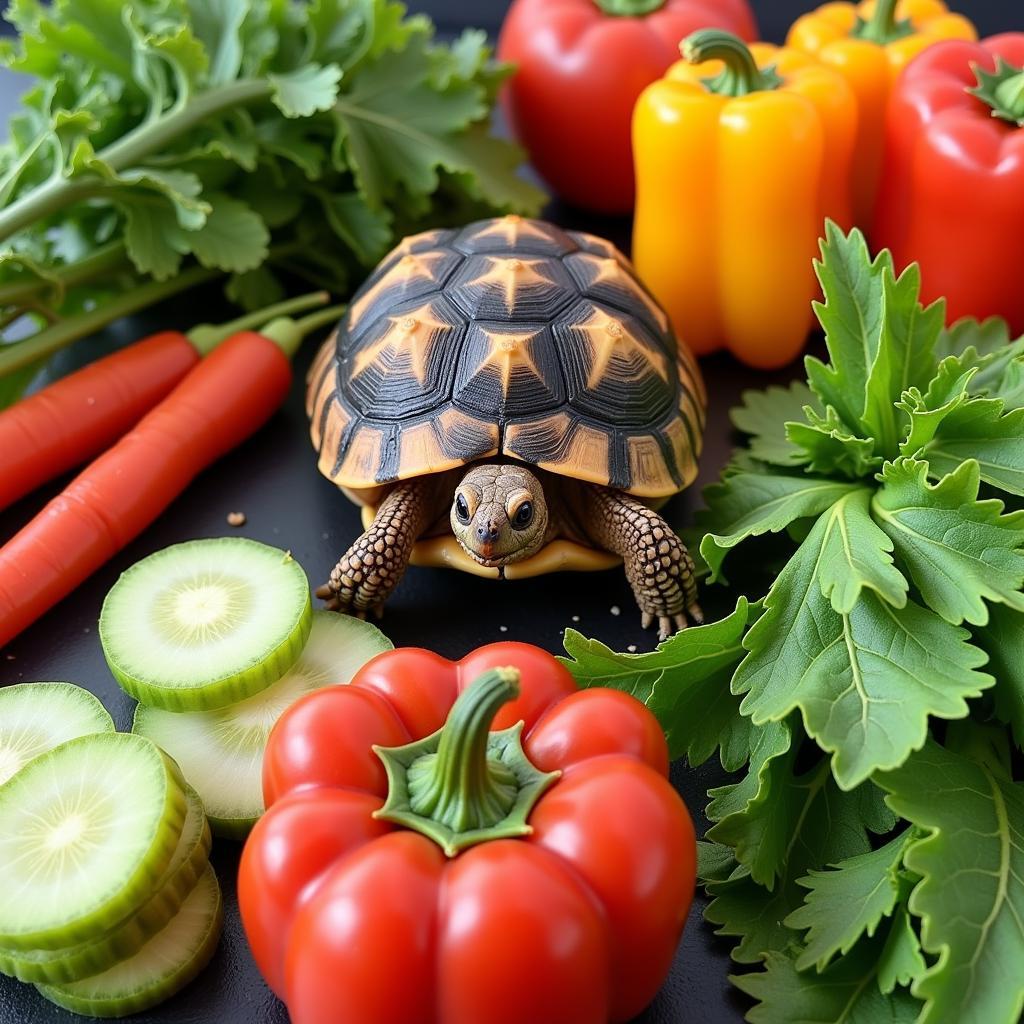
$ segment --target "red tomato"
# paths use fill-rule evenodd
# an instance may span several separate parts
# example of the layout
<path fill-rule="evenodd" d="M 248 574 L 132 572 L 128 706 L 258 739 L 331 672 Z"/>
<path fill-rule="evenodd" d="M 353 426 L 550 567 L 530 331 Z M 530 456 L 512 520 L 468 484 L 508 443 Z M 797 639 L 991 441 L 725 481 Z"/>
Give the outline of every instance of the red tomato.
<path fill-rule="evenodd" d="M 516 64 L 517 71 L 503 91 L 503 105 L 515 134 L 527 149 L 534 166 L 560 197 L 587 210 L 612 214 L 632 213 L 635 192 L 631 142 L 631 113 L 640 93 L 679 59 L 679 44 L 697 29 L 712 27 L 727 29 L 752 42 L 757 36 L 757 26 L 747 0 L 515 0 L 504 23 L 498 46 L 499 58 Z"/>

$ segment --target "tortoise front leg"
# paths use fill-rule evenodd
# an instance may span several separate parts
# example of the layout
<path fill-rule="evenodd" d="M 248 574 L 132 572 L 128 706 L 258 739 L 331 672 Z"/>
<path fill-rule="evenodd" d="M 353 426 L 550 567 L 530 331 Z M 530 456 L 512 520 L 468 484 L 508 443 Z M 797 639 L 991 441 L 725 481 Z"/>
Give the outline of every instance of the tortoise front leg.
<path fill-rule="evenodd" d="M 693 561 L 685 546 L 659 514 L 635 498 L 622 492 L 594 486 L 586 486 L 583 522 L 588 532 L 601 546 L 622 556 L 626 574 L 642 614 L 642 624 L 646 630 L 657 620 L 660 640 L 688 626 L 688 617 L 698 624 L 703 623 L 703 614 L 697 602 L 697 588 Z"/>
<path fill-rule="evenodd" d="M 415 541 L 438 516 L 436 482 L 427 477 L 398 483 L 387 495 L 381 504 L 369 529 L 353 543 L 332 572 L 329 581 L 316 591 L 316 596 L 325 600 L 327 609 L 354 614 L 363 619 L 370 610 L 379 618 L 382 614 L 384 604 L 400 581 L 408 565 Z"/>

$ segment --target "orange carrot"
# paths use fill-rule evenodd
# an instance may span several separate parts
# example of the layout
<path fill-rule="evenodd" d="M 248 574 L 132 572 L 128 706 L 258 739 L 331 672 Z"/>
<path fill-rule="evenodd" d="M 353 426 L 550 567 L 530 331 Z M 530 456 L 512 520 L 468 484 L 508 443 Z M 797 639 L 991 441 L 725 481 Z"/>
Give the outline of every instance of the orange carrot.
<path fill-rule="evenodd" d="M 202 325 L 185 334 L 171 331 L 162 332 L 121 350 L 63 378 L 0 413 L 0 511 L 45 482 L 89 460 L 106 449 L 134 425 L 178 384 L 203 356 L 225 338 L 242 329 L 327 301 L 325 292 L 282 303 L 219 327 Z"/>
<path fill-rule="evenodd" d="M 235 334 L 211 353 L 153 410 L 113 447 L 90 465 L 0 550 L 0 648 L 58 602 L 152 523 L 200 472 L 251 435 L 269 419 L 288 393 L 292 377 L 289 358 L 305 333 L 339 315 L 337 309 L 321 311 L 301 321 L 277 320 L 259 334 L 248 331 Z"/>

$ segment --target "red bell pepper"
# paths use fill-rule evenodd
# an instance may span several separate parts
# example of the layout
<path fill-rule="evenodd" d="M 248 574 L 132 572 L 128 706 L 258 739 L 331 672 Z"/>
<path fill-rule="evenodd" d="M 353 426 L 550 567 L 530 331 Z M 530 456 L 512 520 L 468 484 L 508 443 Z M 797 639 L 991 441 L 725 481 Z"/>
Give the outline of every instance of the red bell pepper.
<path fill-rule="evenodd" d="M 640 93 L 678 60 L 680 42 L 698 29 L 713 27 L 729 30 L 750 42 L 757 37 L 757 25 L 747 0 L 514 0 L 502 29 L 498 49 L 499 57 L 518 66 L 503 93 L 504 108 L 515 134 L 529 152 L 533 165 L 560 197 L 582 208 L 612 215 L 632 212 L 635 191 L 631 143 L 631 114 Z"/>
<path fill-rule="evenodd" d="M 378 656 L 350 685 L 323 689 L 302 699 L 283 715 L 270 736 L 263 767 L 267 811 L 248 839 L 240 866 L 239 897 L 243 922 L 259 969 L 287 1005 L 294 1024 L 598 1024 L 631 1019 L 652 999 L 668 972 L 694 892 L 695 836 L 686 808 L 667 780 L 668 750 L 658 723 L 642 704 L 617 690 L 577 690 L 569 673 L 549 654 L 526 644 L 503 643 L 483 648 L 454 664 L 427 651 L 404 649 Z"/>
<path fill-rule="evenodd" d="M 924 299 L 931 301 L 946 296 L 950 322 L 966 316 L 982 318 L 997 314 L 1009 320 L 1015 334 L 1024 333 L 1024 293 L 1019 272 L 1024 260 L 1024 34 L 1007 34 L 976 43 L 953 41 L 936 44 L 910 64 L 895 87 L 887 122 L 887 161 L 874 228 L 874 241 L 891 249 L 900 268 L 916 260 L 921 265 Z"/>

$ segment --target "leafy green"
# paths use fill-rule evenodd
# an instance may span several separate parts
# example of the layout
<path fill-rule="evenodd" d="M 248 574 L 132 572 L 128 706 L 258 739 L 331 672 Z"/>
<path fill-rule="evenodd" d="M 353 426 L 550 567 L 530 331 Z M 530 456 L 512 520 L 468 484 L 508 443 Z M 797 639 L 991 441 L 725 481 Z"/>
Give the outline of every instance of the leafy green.
<path fill-rule="evenodd" d="M 806 364 L 809 385 L 823 404 L 835 410 L 852 436 L 865 429 L 866 394 L 869 377 L 883 336 L 884 313 L 884 276 L 893 272 L 892 256 L 885 251 L 872 262 L 863 234 L 856 230 L 846 237 L 835 223 L 829 222 L 821 248 L 822 258 L 815 266 L 826 300 L 814 306 L 825 333 L 831 364 L 827 365 L 814 357 L 807 357 Z"/>
<path fill-rule="evenodd" d="M 701 554 L 711 570 L 711 580 L 720 578 L 723 561 L 730 550 L 751 537 L 780 532 L 798 519 L 816 515 L 828 509 L 843 496 L 856 490 L 859 485 L 806 476 L 737 472 L 705 490 L 705 498 L 708 508 L 697 520 L 715 523 L 720 533 L 707 535 L 701 544 Z"/>
<path fill-rule="evenodd" d="M 885 995 L 893 992 L 898 986 L 907 987 L 925 972 L 927 966 L 921 951 L 920 940 L 906 904 L 900 904 L 896 908 L 890 930 L 879 956 L 878 969 L 878 986 Z"/>
<path fill-rule="evenodd" d="M 801 903 L 806 892 L 797 881 L 811 871 L 867 852 L 871 846 L 869 833 L 889 830 L 895 820 L 882 801 L 881 791 L 869 783 L 848 794 L 840 790 L 828 773 L 827 765 L 819 765 L 814 771 L 793 779 L 784 792 L 799 811 L 785 845 L 778 850 L 779 859 L 772 888 L 755 883 L 747 866 L 739 865 L 725 881 L 710 881 L 707 886 L 712 899 L 704 915 L 719 927 L 716 934 L 739 937 L 741 941 L 731 954 L 738 963 L 756 963 L 772 951 L 783 952 L 799 945 L 800 933 L 784 922 Z"/>
<path fill-rule="evenodd" d="M 972 459 L 978 462 L 981 479 L 996 488 L 1018 496 L 1024 496 L 1024 446 L 1020 443 L 1024 434 L 1024 407 L 1007 412 L 1002 400 L 978 398 L 960 405 L 941 424 L 934 439 L 923 451 L 933 477 L 941 477 L 953 472 L 965 461 Z"/>
<path fill-rule="evenodd" d="M 786 423 L 787 438 L 803 452 L 803 457 L 812 472 L 824 474 L 833 473 L 855 480 L 880 467 L 882 460 L 875 453 L 875 441 L 871 438 L 861 438 L 850 432 L 833 408 L 829 407 L 823 417 L 808 408 L 805 421 Z"/>
<path fill-rule="evenodd" d="M 873 497 L 872 510 L 881 528 L 893 541 L 899 560 L 908 567 L 911 578 L 927 604 L 949 622 L 983 624 L 989 620 L 986 601 L 1001 602 L 1024 612 L 1024 511 L 1003 516 L 1003 503 L 997 499 L 978 501 L 979 467 L 974 460 L 967 461 L 934 485 L 927 483 L 929 464 L 903 459 L 887 464 L 882 474 L 882 486 Z"/>
<path fill-rule="evenodd" d="M 745 774 L 708 792 L 709 842 L 701 847 L 701 876 L 710 898 L 704 917 L 733 942 L 732 958 L 757 968 L 732 980 L 758 1001 L 748 1020 L 783 1024 L 920 1023 L 1018 1024 L 1024 1002 L 1024 784 L 1010 737 L 1024 750 L 1024 417 L 1024 339 L 1011 342 L 1005 323 L 965 321 L 945 330 L 942 303 L 924 308 L 916 266 L 898 275 L 888 252 L 872 260 L 862 235 L 829 225 L 817 268 L 826 299 L 818 308 L 831 361 L 806 360 L 808 382 L 745 393 L 732 421 L 747 437 L 705 496 L 700 549 L 712 581 L 722 583 L 725 558 L 739 581 L 760 584 L 761 574 L 745 571 L 757 559 L 731 556 L 752 538 L 775 534 L 771 552 L 789 553 L 742 635 L 735 616 L 727 620 L 731 666 L 718 663 L 713 694 L 689 682 L 689 659 L 665 665 L 656 685 L 665 693 L 701 693 L 696 700 L 662 704 L 658 714 L 666 732 L 686 738 L 672 752 L 706 754 L 720 744 L 727 767 L 747 759 Z M 735 704 L 720 718 L 721 684 L 730 671 Z"/>
<path fill-rule="evenodd" d="M 910 911 L 923 919 L 921 936 L 924 949 L 938 958 L 914 983 L 913 992 L 926 1003 L 920 1019 L 923 1024 L 956 1021 L 960 1024 L 990 1024 L 994 1021 L 1017 1021 L 1024 1007 L 1024 976 L 1019 969 L 1024 957 L 1024 786 L 1011 780 L 997 759 L 975 749 L 960 754 L 930 741 L 901 767 L 878 776 L 877 783 L 889 792 L 888 802 L 895 812 L 929 834 L 909 846 L 905 857 L 907 866 L 922 877 L 910 897 Z"/>
<path fill-rule="evenodd" d="M 393 0 L 147 0 L 125 5 L 108 0 L 19 0 L 7 14 L 21 34 L 0 53 L 6 66 L 33 76 L 0 155 L 0 309 L 5 323 L 42 304 L 49 319 L 68 315 L 50 281 L 67 271 L 98 297 L 115 285 L 125 291 L 145 286 L 149 277 L 166 283 L 159 296 L 173 295 L 192 279 L 178 277 L 196 263 L 232 276 L 229 295 L 248 304 L 263 299 L 257 281 L 280 289 L 281 271 L 335 291 L 349 290 L 403 233 L 501 211 L 536 212 L 543 196 L 516 173 L 521 151 L 490 134 L 490 117 L 499 87 L 511 69 L 494 63 L 484 34 L 470 31 L 448 46 L 435 41 L 432 23 Z M 20 355 L 15 334 L 0 336 L 0 377 L 76 338 L 74 324 L 65 322 L 51 344 L 43 327 L 40 346 Z M 100 266 L 90 260 L 100 247 L 115 240 L 123 244 L 120 263 Z"/>
<path fill-rule="evenodd" d="M 892 915 L 899 902 L 901 890 L 900 869 L 906 847 L 912 833 L 908 830 L 877 849 L 843 861 L 826 871 L 815 871 L 798 882 L 810 891 L 803 905 L 786 919 L 788 927 L 807 931 L 804 946 L 797 960 L 798 970 L 814 967 L 819 971 L 823 971 L 836 954 L 846 955 L 863 935 L 873 936 L 884 918 Z"/>
<path fill-rule="evenodd" d="M 743 766 L 749 755 L 750 721 L 739 715 L 739 701 L 729 690 L 729 679 L 744 653 L 740 642 L 749 621 L 757 615 L 741 597 L 733 614 L 719 622 L 689 629 L 661 643 L 657 651 L 647 654 L 617 654 L 596 640 L 588 640 L 575 630 L 566 630 L 564 644 L 570 659 L 561 659 L 581 687 L 610 687 L 630 694 L 646 704 L 665 729 L 672 758 L 685 755 L 693 765 L 705 762 L 719 748 L 723 766 L 731 771 Z"/>
<path fill-rule="evenodd" d="M 762 391 L 745 391 L 742 397 L 742 404 L 731 411 L 731 420 L 737 429 L 751 436 L 749 442 L 750 453 L 758 460 L 783 466 L 796 466 L 806 463 L 806 456 L 786 437 L 786 424 L 791 421 L 800 421 L 806 407 L 819 414 L 823 412 L 817 397 L 803 381 L 795 381 L 787 388 L 772 386 Z"/>
<path fill-rule="evenodd" d="M 994 691 L 995 709 L 1000 719 L 1010 726 L 1018 747 L 1024 750 L 1024 614 L 1004 606 L 996 606 L 991 609 L 988 624 L 975 632 L 976 643 L 989 655 L 989 671 L 996 677 L 997 683 Z"/>
<path fill-rule="evenodd" d="M 736 672 L 732 689 L 746 695 L 740 709 L 758 725 L 784 718 L 799 707 L 809 735 L 833 755 L 833 771 L 841 787 L 853 788 L 879 768 L 895 767 L 926 740 L 928 717 L 957 718 L 968 714 L 966 699 L 977 696 L 995 680 L 975 670 L 986 661 L 983 654 L 967 642 L 970 635 L 909 600 L 902 609 L 881 599 L 874 589 L 859 594 L 848 612 L 838 613 L 824 595 L 822 573 L 842 547 L 844 515 L 835 511 L 823 516 L 774 584 L 765 602 L 765 613 L 743 640 L 749 653 Z M 866 550 L 856 542 L 858 563 L 883 574 L 885 551 L 877 547 L 873 561 L 864 559 Z M 844 571 L 857 571 L 851 562 Z"/>
<path fill-rule="evenodd" d="M 904 990 L 898 989 L 888 995 L 883 994 L 876 983 L 877 969 L 873 947 L 864 943 L 820 974 L 799 971 L 792 957 L 775 952 L 768 955 L 764 972 L 734 976 L 732 980 L 737 987 L 758 1001 L 758 1005 L 746 1015 L 751 1024 L 818 1024 L 823 1021 L 841 1024 L 913 1024 L 918 1018 L 920 1004 Z"/>
<path fill-rule="evenodd" d="M 882 332 L 865 389 L 866 407 L 862 422 L 875 439 L 880 455 L 894 455 L 903 437 L 903 420 L 897 405 L 905 391 L 913 387 L 927 387 L 935 371 L 935 347 L 942 329 L 945 316 L 945 302 L 941 301 L 923 309 L 918 300 L 921 283 L 920 269 L 913 263 L 897 280 L 888 268 L 882 274 Z"/>

